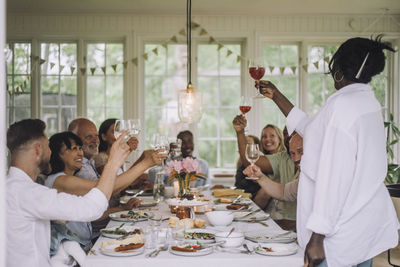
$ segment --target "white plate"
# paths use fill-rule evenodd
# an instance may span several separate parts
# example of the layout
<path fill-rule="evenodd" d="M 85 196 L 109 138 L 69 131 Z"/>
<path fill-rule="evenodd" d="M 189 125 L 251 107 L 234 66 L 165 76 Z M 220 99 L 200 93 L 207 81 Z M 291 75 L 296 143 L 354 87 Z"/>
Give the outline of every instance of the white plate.
<path fill-rule="evenodd" d="M 262 244 L 264 245 L 258 244 L 255 248 L 254 246 L 254 251 L 259 254 L 261 255 L 272 256 L 284 256 L 291 255 L 297 253 L 298 247 L 296 243 L 284 244 L 280 243 L 276 244 L 275 243 L 271 243 L 269 244 Z M 272 250 L 271 252 L 267 252 L 264 248 L 268 248 Z"/>
<path fill-rule="evenodd" d="M 248 209 L 243 210 L 242 208 L 242 210 L 238 210 L 228 209 L 227 206 L 229 205 L 233 205 L 231 204 L 219 204 L 214 206 L 214 210 L 219 211 L 227 211 L 238 212 L 251 211 L 252 209 L 251 205 L 250 207 L 249 205 Z"/>
<path fill-rule="evenodd" d="M 184 206 L 188 207 L 201 206 L 209 204 L 207 203 L 209 202 L 205 202 L 194 200 L 189 200 L 185 199 L 181 200 L 176 198 L 172 198 L 167 200 L 167 204 L 171 206 Z"/>
<path fill-rule="evenodd" d="M 287 231 L 276 229 L 265 229 L 267 230 L 246 232 L 245 234 L 245 238 L 251 241 L 259 243 L 289 243 L 294 242 L 297 238 L 297 237 L 296 233 L 292 232 L 288 232 L 288 234 L 282 235 L 283 234 L 287 232 Z"/>
<path fill-rule="evenodd" d="M 249 211 L 239 211 L 234 213 L 234 221 L 242 221 L 246 222 L 253 221 L 261 221 L 266 220 L 271 216 L 267 213 L 263 212 L 258 212 L 253 214 L 249 216 L 243 217 L 248 214 L 249 214 Z"/>
<path fill-rule="evenodd" d="M 148 216 L 137 219 L 131 218 L 120 218 L 121 214 L 128 214 L 128 211 L 122 211 L 109 214 L 110 219 L 117 221 L 125 222 L 129 222 L 144 221 L 148 219 L 149 218 L 153 217 L 153 214 L 150 212 L 146 211 L 140 211 L 136 210 L 133 212 L 141 212 L 144 214 L 148 214 L 146 215 Z"/>
<path fill-rule="evenodd" d="M 214 243 L 215 242 L 215 238 L 207 240 L 199 239 L 188 239 L 184 237 L 184 234 L 185 232 L 190 233 L 195 233 L 193 232 L 200 233 L 206 233 L 215 234 L 216 232 L 215 230 L 209 229 L 189 229 L 185 231 L 181 231 L 175 234 L 174 238 L 181 241 L 190 242 L 196 243 L 197 242 L 204 244 Z"/>
<path fill-rule="evenodd" d="M 132 250 L 121 251 L 119 252 L 114 251 L 114 248 L 118 247 L 120 245 L 115 244 L 113 245 L 111 245 L 103 247 L 99 249 L 102 254 L 109 256 L 121 257 L 134 256 L 139 255 L 143 253 L 145 249 L 145 245 L 140 248 Z"/>
<path fill-rule="evenodd" d="M 154 197 L 139 197 L 137 198 L 141 200 L 141 203 L 139 207 L 150 207 L 155 206 L 159 203 L 152 198 Z M 131 196 L 125 195 L 120 198 L 120 204 L 125 204 L 134 196 Z"/>
<path fill-rule="evenodd" d="M 169 252 L 175 255 L 182 256 L 194 257 L 198 256 L 202 256 L 207 255 L 213 252 L 213 247 L 205 248 L 201 250 L 199 250 L 195 252 L 185 252 L 173 250 L 169 246 Z"/>
<path fill-rule="evenodd" d="M 114 226 L 116 227 L 104 228 L 106 229 L 101 229 L 100 232 L 102 235 L 102 236 L 110 238 L 118 238 L 122 236 L 123 236 L 123 234 L 119 234 L 103 233 L 103 230 L 109 230 L 113 231 L 117 228 L 119 228 L 118 226 Z M 125 226 L 119 227 L 122 229 L 128 232 L 133 231 L 138 228 L 133 226 L 129 226 L 123 225 Z"/>

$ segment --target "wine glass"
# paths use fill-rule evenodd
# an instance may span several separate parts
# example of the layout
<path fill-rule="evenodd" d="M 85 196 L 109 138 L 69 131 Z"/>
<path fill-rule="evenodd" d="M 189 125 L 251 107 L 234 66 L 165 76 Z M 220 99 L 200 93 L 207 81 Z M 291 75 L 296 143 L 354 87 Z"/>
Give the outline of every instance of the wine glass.
<path fill-rule="evenodd" d="M 155 150 L 159 149 L 159 141 L 160 135 L 157 133 L 156 133 L 152 135 L 150 139 L 150 147 Z"/>
<path fill-rule="evenodd" d="M 254 163 L 259 159 L 260 155 L 259 148 L 258 144 L 247 144 L 246 147 L 246 159 L 250 162 L 251 166 L 254 166 Z M 250 176 L 252 177 L 246 177 L 246 179 L 253 180 L 258 180 L 258 178 L 256 177 Z"/>
<path fill-rule="evenodd" d="M 114 130 L 114 135 L 117 140 L 119 137 L 124 131 L 129 130 L 130 130 L 130 125 L 129 120 L 117 120 L 115 121 Z M 126 136 L 125 137 L 123 141 L 128 141 L 126 140 L 130 137 Z"/>
<path fill-rule="evenodd" d="M 131 119 L 129 120 L 130 128 L 130 134 L 131 138 L 133 136 L 138 136 L 141 130 L 141 124 L 140 119 Z"/>
<path fill-rule="evenodd" d="M 243 96 L 242 95 L 239 107 L 239 109 L 241 112 L 242 116 L 245 116 L 247 112 L 249 112 L 251 110 L 252 104 L 252 98 Z M 246 134 L 248 131 L 248 125 L 246 125 L 245 132 Z"/>
<path fill-rule="evenodd" d="M 256 59 L 254 60 L 250 60 L 249 65 L 249 73 L 252 78 L 257 81 L 261 80 L 265 73 L 265 68 L 261 60 L 260 59 Z M 257 94 L 256 98 L 263 98 L 263 97 L 258 91 L 258 96 Z"/>
<path fill-rule="evenodd" d="M 160 135 L 158 140 L 159 140 L 158 144 L 159 146 L 158 148 L 162 150 L 158 153 L 165 155 L 169 153 L 169 141 L 167 136 L 165 135 Z M 162 167 L 164 170 L 164 161 L 162 161 Z"/>

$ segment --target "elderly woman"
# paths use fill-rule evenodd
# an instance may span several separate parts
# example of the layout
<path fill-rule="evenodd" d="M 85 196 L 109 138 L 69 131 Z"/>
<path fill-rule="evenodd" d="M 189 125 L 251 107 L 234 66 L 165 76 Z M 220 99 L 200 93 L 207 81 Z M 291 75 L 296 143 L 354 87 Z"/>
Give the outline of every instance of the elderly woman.
<path fill-rule="evenodd" d="M 299 244 L 305 251 L 305 264 L 309 266 L 371 266 L 373 257 L 382 252 L 397 245 L 399 225 L 394 207 L 384 183 L 387 169 L 386 140 L 382 115 L 382 109 L 369 83 L 373 77 L 383 71 L 385 64 L 384 50 L 394 51 L 390 46 L 381 42 L 379 37 L 375 40 L 360 38 L 352 38 L 343 43 L 332 57 L 329 67 L 337 92 L 330 96 L 324 106 L 315 116 L 310 118 L 301 110 L 293 106 L 287 98 L 269 81 L 256 82 L 256 86 L 264 96 L 271 98 L 278 106 L 287 118 L 286 124 L 290 134 L 294 130 L 304 137 L 304 154 L 301 161 L 301 169 L 298 192 L 298 214 L 297 225 Z"/>

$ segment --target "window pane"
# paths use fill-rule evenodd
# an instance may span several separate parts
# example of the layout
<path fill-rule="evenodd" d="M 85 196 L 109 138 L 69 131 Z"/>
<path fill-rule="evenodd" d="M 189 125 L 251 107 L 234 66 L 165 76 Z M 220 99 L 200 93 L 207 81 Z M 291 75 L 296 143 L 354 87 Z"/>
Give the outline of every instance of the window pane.
<path fill-rule="evenodd" d="M 235 140 L 233 141 L 222 141 L 221 144 L 221 152 L 222 166 L 226 167 L 235 168 L 236 168 L 236 162 L 238 158 L 237 145 L 237 141 Z"/>
<path fill-rule="evenodd" d="M 218 109 L 208 109 L 204 110 L 203 115 L 198 127 L 199 131 L 199 136 L 202 137 L 213 137 L 217 136 L 218 124 L 220 121 L 218 114 Z"/>
<path fill-rule="evenodd" d="M 60 78 L 61 86 L 60 91 L 61 89 L 61 104 L 64 105 L 69 105 L 76 106 L 77 96 L 77 82 L 76 77 L 65 76 L 61 76 Z"/>
<path fill-rule="evenodd" d="M 219 98 L 218 81 L 218 77 L 205 77 L 199 76 L 198 80 L 198 84 L 199 84 L 198 88 L 200 88 L 203 93 L 203 102 L 205 107 L 208 106 L 217 106 L 219 102 L 218 100 Z"/>
<path fill-rule="evenodd" d="M 47 44 L 42 44 L 41 47 L 41 59 L 46 61 L 41 65 L 41 75 L 58 74 L 59 72 L 59 44 L 53 43 L 49 43 Z"/>
<path fill-rule="evenodd" d="M 59 118 L 58 117 L 58 109 L 56 108 L 42 108 L 42 119 L 46 124 L 46 131 L 48 135 L 49 136 L 50 136 L 58 132 L 59 132 L 58 127 Z"/>
<path fill-rule="evenodd" d="M 217 150 L 218 146 L 217 141 L 213 141 L 201 140 L 198 143 L 198 149 L 200 157 L 208 162 L 209 166 L 209 167 L 213 167 L 212 163 L 217 162 Z"/>
<path fill-rule="evenodd" d="M 45 76 L 41 78 L 42 98 L 42 102 L 44 106 L 53 105 L 58 105 L 59 101 L 58 97 L 59 95 L 59 90 L 58 77 L 56 76 Z"/>
<path fill-rule="evenodd" d="M 124 68 L 122 63 L 124 62 L 124 45 L 120 43 L 95 43 L 87 45 L 87 73 L 86 77 L 87 87 L 87 115 L 94 121 L 96 125 L 100 125 L 104 119 L 108 118 L 111 116 L 119 116 L 116 118 L 122 118 L 123 110 L 123 90 L 124 84 L 123 80 Z M 105 67 L 106 69 L 106 73 L 101 69 Z M 91 69 L 94 69 L 93 75 Z"/>
<path fill-rule="evenodd" d="M 14 73 L 17 74 L 30 74 L 30 69 L 31 69 L 30 65 L 31 45 L 27 43 L 15 43 L 14 46 Z"/>

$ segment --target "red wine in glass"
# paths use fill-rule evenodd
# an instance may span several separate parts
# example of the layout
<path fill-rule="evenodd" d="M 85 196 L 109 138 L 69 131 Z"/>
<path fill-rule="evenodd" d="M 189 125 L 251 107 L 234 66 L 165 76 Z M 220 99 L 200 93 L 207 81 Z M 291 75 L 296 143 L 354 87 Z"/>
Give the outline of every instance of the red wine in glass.
<path fill-rule="evenodd" d="M 243 115 L 247 113 L 251 110 L 251 106 L 245 105 L 240 105 L 239 108 Z"/>
<path fill-rule="evenodd" d="M 265 72 L 265 68 L 264 67 L 256 66 L 258 67 L 254 66 L 251 66 L 253 67 L 249 67 L 249 72 L 251 77 L 255 80 L 259 80 L 264 76 Z"/>

